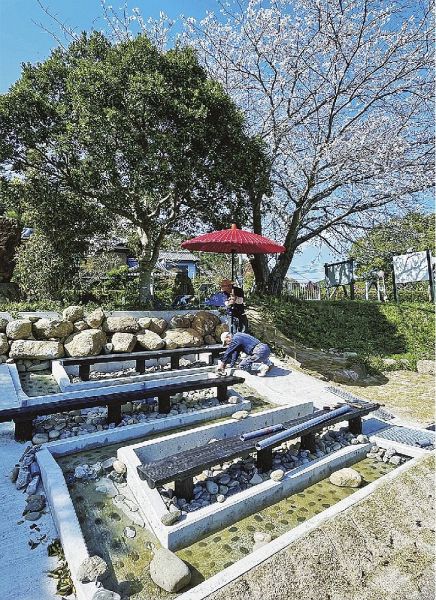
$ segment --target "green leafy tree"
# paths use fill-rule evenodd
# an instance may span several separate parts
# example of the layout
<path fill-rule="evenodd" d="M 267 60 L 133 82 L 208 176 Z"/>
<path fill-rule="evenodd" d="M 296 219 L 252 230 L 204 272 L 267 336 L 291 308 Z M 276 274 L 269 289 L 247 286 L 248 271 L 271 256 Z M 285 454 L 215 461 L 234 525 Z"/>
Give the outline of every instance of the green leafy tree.
<path fill-rule="evenodd" d="M 373 270 L 383 270 L 389 279 L 391 272 L 392 256 L 409 252 L 430 249 L 435 256 L 435 214 L 424 214 L 417 212 L 412 212 L 404 216 L 391 219 L 383 225 L 375 227 L 355 242 L 352 246 L 350 254 L 355 258 L 359 266 L 358 270 L 359 274 Z"/>
<path fill-rule="evenodd" d="M 166 234 L 171 231 L 182 231 L 188 235 L 199 223 L 215 227 L 245 220 L 248 196 L 268 186 L 268 163 L 259 140 L 245 135 L 243 117 L 220 85 L 209 78 L 199 64 L 194 50 L 180 46 L 162 53 L 144 34 L 114 44 L 100 32 L 79 35 L 66 49 L 58 48 L 42 64 L 24 65 L 21 77 L 0 100 L 0 159 L 4 179 L 12 173 L 25 180 L 28 204 L 45 235 L 64 231 L 75 232 L 82 240 L 96 231 L 108 230 L 122 220 L 136 230 L 139 250 L 141 301 L 148 300 L 151 274 Z"/>
<path fill-rule="evenodd" d="M 79 269 L 81 253 L 77 253 L 71 247 L 68 254 L 65 249 L 60 248 L 59 244 L 55 245 L 42 233 L 37 231 L 33 233 L 29 240 L 21 245 L 16 256 L 16 266 L 14 272 L 14 279 L 28 300 L 67 300 L 74 299 L 74 284 L 79 285 L 76 279 Z"/>

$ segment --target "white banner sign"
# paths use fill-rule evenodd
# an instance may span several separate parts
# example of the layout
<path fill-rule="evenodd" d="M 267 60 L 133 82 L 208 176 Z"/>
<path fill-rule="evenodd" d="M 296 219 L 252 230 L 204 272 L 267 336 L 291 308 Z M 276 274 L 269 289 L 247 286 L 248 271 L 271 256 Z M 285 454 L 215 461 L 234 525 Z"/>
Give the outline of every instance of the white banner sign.
<path fill-rule="evenodd" d="M 427 257 L 426 251 L 419 252 L 415 252 L 402 255 L 393 256 L 393 264 L 396 283 L 403 283 L 423 281 L 429 281 L 429 275 Z"/>
<path fill-rule="evenodd" d="M 353 276 L 353 266 L 352 261 L 347 261 L 339 264 L 327 265 L 326 276 L 326 282 L 328 287 L 333 287 L 343 285 L 348 285 L 352 282 Z"/>

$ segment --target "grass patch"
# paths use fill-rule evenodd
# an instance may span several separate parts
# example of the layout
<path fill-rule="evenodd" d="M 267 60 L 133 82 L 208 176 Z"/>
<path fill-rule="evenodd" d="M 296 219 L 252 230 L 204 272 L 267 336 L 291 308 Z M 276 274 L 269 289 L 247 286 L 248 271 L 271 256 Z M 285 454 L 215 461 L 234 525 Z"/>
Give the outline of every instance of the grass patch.
<path fill-rule="evenodd" d="M 434 306 L 430 303 L 417 303 L 383 304 L 360 301 L 312 301 L 284 300 L 280 298 L 263 298 L 258 302 L 264 314 L 273 320 L 274 324 L 284 335 L 305 345 L 321 349 L 335 348 L 341 351 L 353 351 L 363 356 L 405 358 L 415 364 L 418 359 L 432 359 L 435 335 Z"/>

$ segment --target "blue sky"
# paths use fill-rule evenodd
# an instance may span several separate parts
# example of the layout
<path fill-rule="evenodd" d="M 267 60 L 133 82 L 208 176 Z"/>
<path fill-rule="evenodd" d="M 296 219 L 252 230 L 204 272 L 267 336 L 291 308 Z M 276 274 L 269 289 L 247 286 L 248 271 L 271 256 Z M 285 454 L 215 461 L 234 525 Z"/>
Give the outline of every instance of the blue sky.
<path fill-rule="evenodd" d="M 46 29 L 58 33 L 58 26 L 44 12 L 35 0 L 0 0 L 0 93 L 6 92 L 12 83 L 19 78 L 23 62 L 37 62 L 45 59 L 57 44 L 53 37 L 38 24 L 41 23 Z M 78 31 L 104 28 L 101 6 L 99 0 L 43 0 L 43 4 L 63 23 Z M 158 17 L 160 11 L 164 12 L 173 19 L 182 14 L 199 18 L 208 10 L 216 10 L 215 0 L 163 0 L 157 1 L 132 0 L 129 4 L 129 8 L 138 7 L 143 17 Z M 323 266 L 325 262 L 340 260 L 325 250 L 320 253 L 319 249 L 309 246 L 304 248 L 303 252 L 295 256 L 289 275 L 296 279 L 304 281 L 321 279 L 324 273 Z M 124 2 L 117 0 L 108 3 L 116 7 L 122 6 Z"/>

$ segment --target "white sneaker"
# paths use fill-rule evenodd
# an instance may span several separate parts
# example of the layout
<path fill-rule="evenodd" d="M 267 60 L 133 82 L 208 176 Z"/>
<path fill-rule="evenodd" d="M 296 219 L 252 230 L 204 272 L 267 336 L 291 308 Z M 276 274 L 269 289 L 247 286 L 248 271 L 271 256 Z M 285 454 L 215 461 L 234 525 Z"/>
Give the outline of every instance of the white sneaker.
<path fill-rule="evenodd" d="M 266 364 L 262 364 L 258 371 L 258 376 L 260 377 L 264 377 L 269 372 L 270 368 L 270 366 Z"/>

